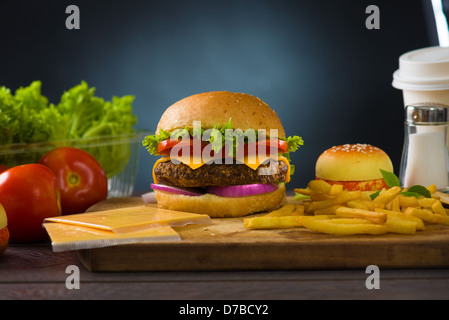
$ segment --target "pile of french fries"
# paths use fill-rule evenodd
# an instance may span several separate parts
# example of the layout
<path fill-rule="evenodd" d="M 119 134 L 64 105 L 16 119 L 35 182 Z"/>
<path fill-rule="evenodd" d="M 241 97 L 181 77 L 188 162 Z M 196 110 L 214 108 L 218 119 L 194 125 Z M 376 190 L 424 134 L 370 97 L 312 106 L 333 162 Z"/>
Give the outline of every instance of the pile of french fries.
<path fill-rule="evenodd" d="M 262 216 L 248 218 L 244 219 L 244 227 L 248 229 L 263 229 L 294 228 L 303 227 L 316 232 L 336 235 L 377 234 L 395 233 L 406 234 L 414 234 L 420 230 L 424 230 L 427 224 L 438 224 L 449 225 L 449 209 L 444 208 L 443 203 L 449 204 L 448 195 L 437 191 L 435 184 L 426 188 L 430 191 L 431 198 L 423 197 L 404 196 L 405 189 L 394 187 L 382 190 L 377 197 L 372 200 L 370 196 L 373 192 L 353 191 L 343 190 L 342 185 L 332 185 L 322 180 L 311 180 L 305 189 L 294 189 L 296 193 L 309 197 L 300 204 L 288 204 L 276 210 Z"/>

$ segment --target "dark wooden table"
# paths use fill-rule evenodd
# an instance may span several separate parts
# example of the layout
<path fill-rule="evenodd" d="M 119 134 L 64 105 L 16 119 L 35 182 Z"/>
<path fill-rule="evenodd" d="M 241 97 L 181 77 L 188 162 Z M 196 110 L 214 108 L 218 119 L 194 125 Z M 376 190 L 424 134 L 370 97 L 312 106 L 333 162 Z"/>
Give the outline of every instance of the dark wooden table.
<path fill-rule="evenodd" d="M 0 258 L 0 299 L 140 299 L 163 300 L 185 299 L 190 300 L 205 299 L 243 300 L 256 299 L 280 299 L 285 300 L 308 299 L 449 299 L 449 269 L 400 269 L 380 270 L 379 289 L 367 289 L 365 281 L 369 275 L 364 270 L 259 271 L 199 272 L 153 272 L 131 273 L 93 273 L 88 271 L 81 265 L 75 252 L 53 253 L 49 243 L 29 245 L 12 244 Z M 79 268 L 80 289 L 67 289 L 66 281 L 73 273 L 66 273 L 66 268 L 72 265 Z"/>

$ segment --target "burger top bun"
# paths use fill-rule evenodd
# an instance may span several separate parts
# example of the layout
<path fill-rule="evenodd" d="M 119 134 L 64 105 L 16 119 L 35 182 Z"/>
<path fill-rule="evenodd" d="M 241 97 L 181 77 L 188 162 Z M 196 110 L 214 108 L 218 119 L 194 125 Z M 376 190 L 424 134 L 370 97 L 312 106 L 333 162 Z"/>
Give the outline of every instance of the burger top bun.
<path fill-rule="evenodd" d="M 344 144 L 346 145 L 335 146 L 323 152 L 318 159 L 316 165 L 316 177 L 324 180 L 343 181 L 360 181 L 382 179 L 382 175 L 379 169 L 382 169 L 386 171 L 393 172 L 393 165 L 388 155 L 382 150 L 373 146 L 365 144 Z"/>
<path fill-rule="evenodd" d="M 278 137 L 285 138 L 285 132 L 281 122 L 275 111 L 260 99 L 251 95 L 242 93 L 236 93 L 225 91 L 214 91 L 197 94 L 185 98 L 171 105 L 164 113 L 161 118 L 157 127 L 156 133 L 158 134 L 160 129 L 167 131 L 193 126 L 193 121 L 201 121 L 201 128 L 212 128 L 216 125 L 225 125 L 231 117 L 232 124 L 234 129 L 240 129 L 244 131 L 247 129 L 265 129 L 268 136 L 271 129 L 278 129 Z"/>

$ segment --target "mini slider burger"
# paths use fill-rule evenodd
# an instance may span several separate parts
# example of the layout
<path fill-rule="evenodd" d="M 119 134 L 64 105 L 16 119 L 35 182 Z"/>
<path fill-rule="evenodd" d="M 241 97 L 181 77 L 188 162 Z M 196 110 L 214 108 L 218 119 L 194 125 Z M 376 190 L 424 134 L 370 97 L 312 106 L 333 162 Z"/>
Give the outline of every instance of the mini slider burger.
<path fill-rule="evenodd" d="M 393 173 L 393 165 L 388 155 L 382 149 L 366 144 L 346 144 L 332 147 L 323 152 L 319 157 L 316 163 L 316 179 L 326 180 L 329 184 L 341 184 L 345 190 L 354 191 L 377 191 L 388 187 L 384 180 L 380 169 Z"/>
<path fill-rule="evenodd" d="M 295 151 L 304 141 L 298 136 L 286 137 L 282 124 L 276 113 L 261 100 L 249 94 L 216 91 L 193 95 L 183 99 L 170 106 L 161 117 L 154 135 L 147 136 L 142 143 L 152 155 L 162 156 L 153 166 L 153 177 L 154 183 L 150 185 L 155 192 L 158 207 L 175 210 L 204 214 L 214 217 L 239 217 L 253 213 L 274 210 L 286 202 L 285 183 L 289 182 L 295 166 L 290 164 L 289 153 Z"/>

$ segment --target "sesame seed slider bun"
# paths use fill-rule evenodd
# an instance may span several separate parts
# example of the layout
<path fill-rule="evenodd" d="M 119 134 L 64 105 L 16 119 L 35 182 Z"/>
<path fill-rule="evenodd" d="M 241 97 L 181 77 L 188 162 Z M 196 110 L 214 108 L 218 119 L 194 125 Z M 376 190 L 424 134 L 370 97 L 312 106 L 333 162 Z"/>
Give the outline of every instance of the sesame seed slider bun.
<path fill-rule="evenodd" d="M 333 147 L 323 152 L 318 159 L 316 163 L 316 178 L 327 181 L 331 184 L 342 184 L 346 190 L 376 191 L 387 188 L 379 168 L 393 173 L 393 166 L 390 158 L 384 151 L 377 147 L 366 144 L 346 144 Z"/>

